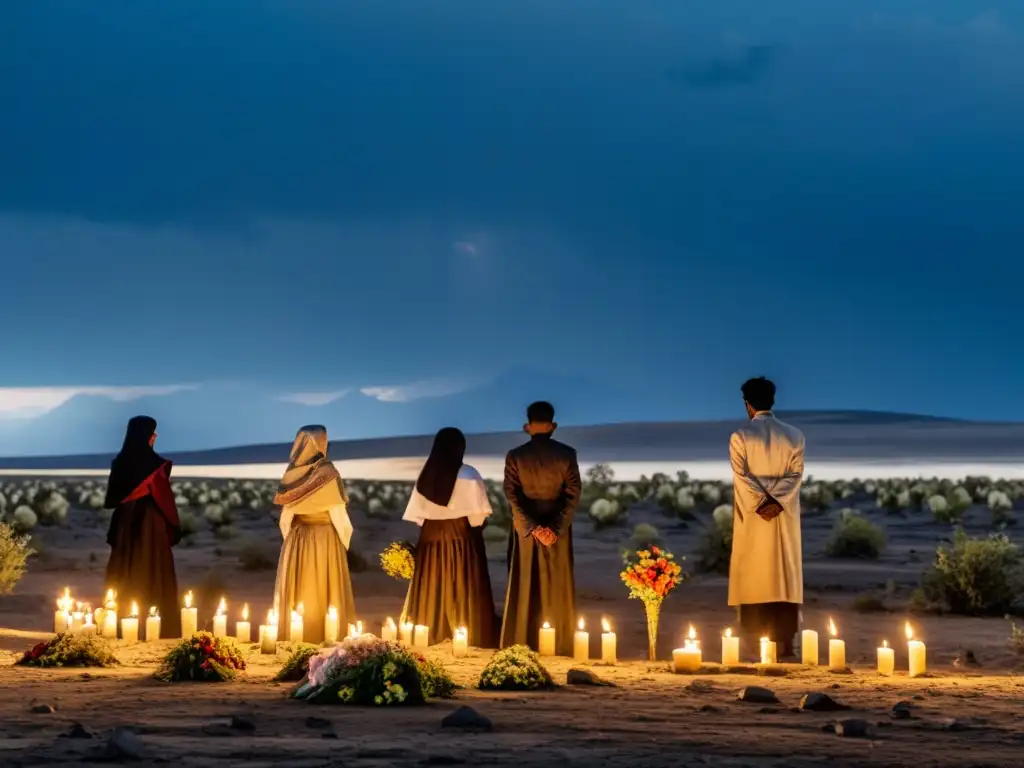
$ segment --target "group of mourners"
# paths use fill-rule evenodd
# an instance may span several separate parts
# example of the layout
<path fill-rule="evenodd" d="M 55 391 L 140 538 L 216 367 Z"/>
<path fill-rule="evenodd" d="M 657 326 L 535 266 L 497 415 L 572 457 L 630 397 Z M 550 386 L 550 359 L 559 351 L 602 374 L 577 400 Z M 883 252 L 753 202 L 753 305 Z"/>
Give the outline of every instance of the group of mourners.
<path fill-rule="evenodd" d="M 414 569 L 401 620 L 428 626 L 432 645 L 451 638 L 458 627 L 467 627 L 469 644 L 480 649 L 525 645 L 537 649 L 542 624 L 554 627 L 558 655 L 572 656 L 576 613 L 572 524 L 582 485 L 576 450 L 553 438 L 556 427 L 554 406 L 541 400 L 528 406 L 524 428 L 530 439 L 507 453 L 503 488 L 514 522 L 508 540 L 508 578 L 503 613 L 496 613 L 482 528 L 493 512 L 482 476 L 465 461 L 466 437 L 452 426 L 437 432 L 402 519 L 419 526 Z M 763 378 L 748 380 L 741 388 L 750 422 L 731 436 L 730 450 L 734 479 L 734 532 L 728 604 L 736 606 L 746 644 L 751 650 L 762 635 L 778 642 L 781 657 L 792 656 L 802 598 L 799 491 L 803 470 L 804 439 L 799 431 L 773 417 L 775 385 Z M 346 554 L 353 534 L 344 482 L 328 456 L 327 430 L 319 425 L 300 428 L 273 503 L 281 507 L 280 528 L 283 539 L 274 593 L 274 608 L 284 617 L 301 604 L 304 610 L 303 641 L 317 643 L 324 641 L 324 616 L 334 606 L 342 628 L 358 619 Z M 179 593 L 171 549 L 181 540 L 181 524 L 170 483 L 171 462 L 155 452 L 156 421 L 146 415 L 130 419 L 123 447 L 112 463 L 105 506 L 114 510 L 107 538 L 111 549 L 105 586 L 160 609 L 166 636 L 180 634 Z M 289 640 L 290 621 L 280 621 L 281 639 Z"/>

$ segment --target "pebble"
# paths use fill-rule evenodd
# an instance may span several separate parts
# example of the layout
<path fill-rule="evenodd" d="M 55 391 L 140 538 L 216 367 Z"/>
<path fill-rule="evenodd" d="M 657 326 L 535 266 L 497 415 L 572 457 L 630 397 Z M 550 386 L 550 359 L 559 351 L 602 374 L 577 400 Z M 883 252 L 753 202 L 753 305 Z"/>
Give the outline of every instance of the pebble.
<path fill-rule="evenodd" d="M 807 711 L 827 712 L 847 710 L 849 707 L 838 702 L 826 694 L 822 693 L 810 693 L 803 696 L 799 705 L 800 710 Z"/>
<path fill-rule="evenodd" d="M 230 728 L 234 730 L 246 732 L 254 732 L 256 728 L 255 724 L 251 718 L 239 715 L 232 715 L 230 723 Z"/>
<path fill-rule="evenodd" d="M 107 761 L 130 760 L 142 760 L 145 753 L 144 744 L 131 729 L 124 727 L 116 727 L 112 734 L 102 749 L 100 758 Z"/>
<path fill-rule="evenodd" d="M 894 719 L 910 719 L 912 716 L 912 705 L 906 701 L 900 701 L 894 705 L 891 711 L 891 717 Z"/>
<path fill-rule="evenodd" d="M 748 686 L 741 690 L 738 695 L 738 699 L 743 702 L 752 703 L 767 704 L 778 703 L 779 701 L 775 693 L 770 689 L 758 686 Z"/>
<path fill-rule="evenodd" d="M 491 730 L 492 724 L 490 719 L 482 715 L 472 708 L 467 706 L 462 706 L 445 717 L 442 721 L 442 727 L 451 728 L 457 728 L 473 730 Z"/>
<path fill-rule="evenodd" d="M 611 687 L 614 685 L 604 680 L 594 673 L 585 669 L 573 668 L 568 671 L 566 680 L 568 685 L 576 685 L 606 687 Z"/>
<path fill-rule="evenodd" d="M 61 735 L 62 738 L 77 739 L 90 739 L 94 736 L 78 722 L 73 722 L 69 730 Z"/>
<path fill-rule="evenodd" d="M 36 704 L 31 707 L 31 712 L 35 714 L 51 714 L 55 712 L 55 708 L 51 705 L 46 703 L 42 703 L 40 704 Z"/>
<path fill-rule="evenodd" d="M 870 725 L 868 722 L 862 719 L 847 719 L 839 722 L 834 725 L 834 730 L 837 736 L 847 738 L 867 738 L 869 733 Z"/>

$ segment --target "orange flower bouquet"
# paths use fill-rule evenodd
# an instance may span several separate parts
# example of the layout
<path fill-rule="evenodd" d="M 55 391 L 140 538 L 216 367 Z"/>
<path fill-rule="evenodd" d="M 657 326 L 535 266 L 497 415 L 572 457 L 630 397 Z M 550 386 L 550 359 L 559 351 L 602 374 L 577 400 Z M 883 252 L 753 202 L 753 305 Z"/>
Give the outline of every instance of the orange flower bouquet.
<path fill-rule="evenodd" d="M 671 553 L 655 545 L 626 556 L 624 569 L 620 575 L 630 592 L 629 599 L 640 599 L 644 604 L 647 621 L 649 652 L 649 659 L 655 662 L 657 655 L 656 644 L 661 603 L 672 590 L 688 578 Z"/>

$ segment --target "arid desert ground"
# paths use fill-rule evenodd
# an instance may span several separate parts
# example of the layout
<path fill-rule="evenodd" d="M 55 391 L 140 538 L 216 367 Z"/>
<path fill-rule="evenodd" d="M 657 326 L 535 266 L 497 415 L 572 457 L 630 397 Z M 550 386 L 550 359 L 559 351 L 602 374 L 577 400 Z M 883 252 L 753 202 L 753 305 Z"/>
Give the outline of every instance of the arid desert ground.
<path fill-rule="evenodd" d="M 784 666 L 782 677 L 732 674 L 672 675 L 667 663 L 691 622 L 704 642 L 705 658 L 717 661 L 719 634 L 736 620 L 726 603 L 726 577 L 704 572 L 717 509 L 729 505 L 729 484 L 671 476 L 643 484 L 597 478 L 589 483 L 574 525 L 579 613 L 589 622 L 595 656 L 600 618 L 607 617 L 618 635 L 620 664 L 589 667 L 615 687 L 565 685 L 546 693 L 484 693 L 472 687 L 489 653 L 456 660 L 446 644 L 430 649 L 465 687 L 456 699 L 410 708 L 317 707 L 287 699 L 288 685 L 270 681 L 284 659 L 250 654 L 250 668 L 239 681 L 219 684 L 164 684 L 151 679 L 156 662 L 172 641 L 117 648 L 120 668 L 39 670 L 11 666 L 18 656 L 50 631 L 57 594 L 67 585 L 79 599 L 99 604 L 104 586 L 106 513 L 96 508 L 102 478 L 3 478 L 4 518 L 15 521 L 18 506 L 39 510 L 29 532 L 38 551 L 12 595 L 0 597 L 0 764 L 14 766 L 99 761 L 114 727 L 132 727 L 140 739 L 143 762 L 195 766 L 263 766 L 592 765 L 628 766 L 753 765 L 1011 766 L 1024 754 L 1024 677 L 1007 618 L 942 615 L 928 610 L 914 594 L 939 545 L 950 541 L 955 527 L 935 514 L 936 498 L 971 497 L 961 524 L 972 537 L 1001 530 L 1019 543 L 1015 517 L 1024 509 L 1021 482 L 1012 480 L 811 483 L 804 495 L 805 627 L 818 629 L 824 648 L 830 616 L 845 641 L 852 675 Z M 176 480 L 174 484 L 191 533 L 176 552 L 179 587 L 194 590 L 203 626 L 222 595 L 228 599 L 232 627 L 242 603 L 249 603 L 255 626 L 270 605 L 279 535 L 270 501 L 274 485 L 270 480 Z M 370 630 L 400 611 L 406 585 L 383 574 L 376 555 L 392 540 L 415 540 L 416 529 L 400 520 L 409 483 L 353 481 L 353 577 L 359 614 Z M 643 606 L 629 599 L 619 577 L 623 549 L 656 537 L 680 557 L 691 578 L 666 600 L 662 614 L 658 663 L 647 662 Z M 834 530 L 853 514 L 884 530 L 885 543 L 875 558 L 836 557 Z M 503 511 L 495 488 L 496 519 L 487 536 L 496 604 L 503 601 L 505 582 Z M 929 677 L 909 680 L 903 630 L 908 619 L 928 647 Z M 493 730 L 479 733 L 441 727 L 442 718 L 464 704 L 493 720 Z M 896 649 L 897 676 L 886 678 L 875 674 L 875 650 L 884 638 Z M 799 711 L 801 696 L 822 692 L 851 709 L 838 712 Z M 849 717 L 868 723 L 867 738 L 840 738 L 829 724 Z M 740 703 L 736 692 L 753 684 L 772 689 L 779 703 Z M 559 658 L 548 665 L 558 683 L 579 663 Z M 892 713 L 899 701 L 909 703 L 909 718 Z M 253 728 L 231 728 L 232 716 Z"/>

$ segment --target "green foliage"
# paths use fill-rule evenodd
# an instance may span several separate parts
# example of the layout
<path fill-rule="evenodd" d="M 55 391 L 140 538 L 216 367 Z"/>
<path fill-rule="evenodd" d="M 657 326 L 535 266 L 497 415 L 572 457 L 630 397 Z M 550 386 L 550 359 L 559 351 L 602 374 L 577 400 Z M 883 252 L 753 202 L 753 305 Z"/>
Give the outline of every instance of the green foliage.
<path fill-rule="evenodd" d="M 553 688 L 554 684 L 550 674 L 542 664 L 537 653 L 524 645 L 515 645 L 495 653 L 482 672 L 477 686 L 483 690 L 532 690 Z"/>
<path fill-rule="evenodd" d="M 840 558 L 877 559 L 886 546 L 886 536 L 883 530 L 852 510 L 845 510 L 837 520 L 830 538 L 826 545 L 826 554 L 831 557 Z"/>
<path fill-rule="evenodd" d="M 1002 533 L 973 539 L 958 529 L 954 535 L 952 545 L 939 547 L 934 563 L 924 577 L 922 584 L 923 595 L 930 605 L 958 614 L 975 615 L 1003 615 L 1010 612 L 1024 597 L 1024 560 L 1019 547 Z"/>
<path fill-rule="evenodd" d="M 24 535 L 18 535 L 12 527 L 5 523 L 0 523 L 0 595 L 10 594 L 23 576 L 26 570 L 27 560 L 35 551 L 29 547 L 31 537 Z"/>
<path fill-rule="evenodd" d="M 589 514 L 593 522 L 596 529 L 599 529 L 611 526 L 624 522 L 625 516 L 623 512 L 623 508 L 618 501 L 606 498 L 598 498 L 589 506 Z"/>
<path fill-rule="evenodd" d="M 50 641 L 38 644 L 24 654 L 15 664 L 23 666 L 50 667 L 111 667 L 119 663 L 113 654 L 109 643 L 93 634 L 69 631 L 58 634 Z"/>
<path fill-rule="evenodd" d="M 200 682 L 221 682 L 234 679 L 238 671 L 246 669 L 246 664 L 234 641 L 228 638 L 219 638 L 208 632 L 199 632 L 182 641 L 168 652 L 154 676 L 158 679 L 167 682 L 195 681 Z"/>
<path fill-rule="evenodd" d="M 308 671 L 310 658 L 318 653 L 319 649 L 316 645 L 300 643 L 294 649 L 280 671 L 275 676 L 274 680 L 280 682 L 297 682 L 303 679 Z"/>
<path fill-rule="evenodd" d="M 712 525 L 705 528 L 698 542 L 696 566 L 697 570 L 703 573 L 711 573 L 728 574 L 730 567 L 734 517 L 732 507 L 723 506 L 714 511 Z"/>
<path fill-rule="evenodd" d="M 420 675 L 423 694 L 425 698 L 448 699 L 454 698 L 459 687 L 442 664 L 434 660 L 418 657 Z"/>
<path fill-rule="evenodd" d="M 313 703 L 328 704 L 375 705 L 379 706 L 424 704 L 425 698 L 419 658 L 397 643 L 383 641 L 376 638 L 364 639 L 347 640 L 328 657 L 317 659 L 319 665 L 315 670 L 311 662 L 308 682 L 295 691 L 294 697 Z"/>
<path fill-rule="evenodd" d="M 645 523 L 641 523 L 635 526 L 630 541 L 632 549 L 637 550 L 659 545 L 662 540 L 660 532 L 655 526 Z"/>
<path fill-rule="evenodd" d="M 856 596 L 852 602 L 852 607 L 855 612 L 864 614 L 871 613 L 879 613 L 888 612 L 888 607 L 882 598 L 875 594 L 871 593 Z"/>

